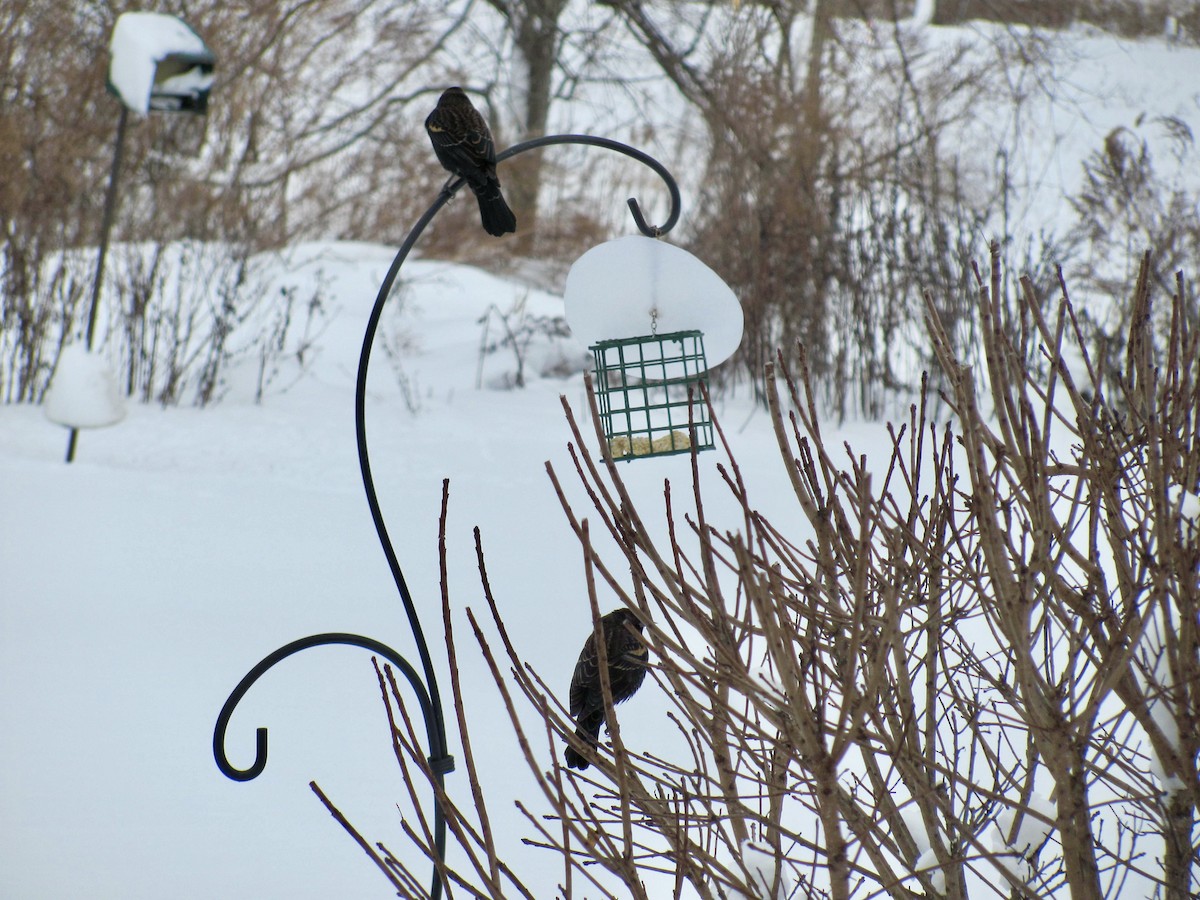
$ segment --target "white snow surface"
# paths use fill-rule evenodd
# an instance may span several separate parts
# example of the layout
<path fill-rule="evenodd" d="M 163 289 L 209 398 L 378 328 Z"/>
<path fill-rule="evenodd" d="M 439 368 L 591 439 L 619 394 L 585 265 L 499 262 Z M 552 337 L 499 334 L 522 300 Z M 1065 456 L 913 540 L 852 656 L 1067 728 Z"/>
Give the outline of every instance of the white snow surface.
<path fill-rule="evenodd" d="M 44 398 L 43 408 L 48 419 L 60 425 L 75 428 L 96 428 L 115 425 L 126 416 L 126 408 L 114 375 L 105 359 L 100 354 L 89 351 L 83 344 L 76 343 L 66 346 L 60 356 L 53 378 Z"/>
<path fill-rule="evenodd" d="M 938 891 L 944 891 L 946 880 L 944 871 L 940 866 L 934 850 L 930 847 L 924 850 L 913 866 L 916 871 L 929 873 L 934 889 Z"/>
<path fill-rule="evenodd" d="M 1200 528 L 1200 494 L 1185 489 L 1179 485 L 1174 485 L 1168 488 L 1168 502 L 1172 505 L 1179 504 L 1181 520 L 1185 538 L 1191 538 Z"/>
<path fill-rule="evenodd" d="M 126 107 L 143 115 L 147 114 L 158 62 L 173 54 L 205 54 L 207 49 L 202 39 L 185 23 L 174 15 L 147 12 L 127 12 L 118 17 L 111 34 L 109 80 Z M 211 85 L 211 76 L 202 76 L 194 71 L 177 76 L 163 83 L 175 90 L 203 90 Z"/>
<path fill-rule="evenodd" d="M 910 836 L 920 852 L 923 853 L 931 849 L 931 844 L 920 808 L 916 802 L 911 802 L 899 808 L 899 813 L 907 828 Z"/>
<path fill-rule="evenodd" d="M 1054 829 L 1046 820 L 1053 822 L 1057 816 L 1057 805 L 1047 794 L 1035 793 L 1030 797 L 1029 808 L 1036 816 L 1027 812 L 1020 814 L 1020 825 L 1016 834 L 1009 838 L 1018 814 L 1013 808 L 1003 808 L 997 817 L 997 823 L 1007 845 L 1024 855 L 1038 849 Z"/>
<path fill-rule="evenodd" d="M 205 410 L 134 404 L 120 427 L 82 433 L 74 464 L 63 463 L 67 434 L 33 405 L 0 406 L 0 813 L 0 898 L 351 898 L 391 896 L 387 882 L 307 788 L 314 779 L 364 834 L 415 860 L 399 823 L 410 815 L 368 652 L 349 647 L 312 649 L 282 662 L 251 690 L 231 720 L 226 747 L 233 765 L 250 766 L 257 726 L 269 728 L 268 766 L 258 780 L 236 784 L 218 772 L 211 748 L 216 717 L 231 690 L 262 657 L 294 639 L 322 632 L 354 632 L 388 643 L 419 666 L 414 643 L 364 499 L 354 434 L 354 381 L 366 318 L 395 249 L 363 244 L 312 244 L 289 253 L 291 282 L 320 277 L 335 310 L 312 370 L 289 389 L 253 404 L 253 377 L 230 373 L 230 394 Z M 450 478 L 449 551 L 450 590 L 468 713 L 501 851 L 540 896 L 552 896 L 562 868 L 553 854 L 520 845 L 531 829 L 512 805 L 515 799 L 542 808 L 463 612 L 468 605 L 484 618 L 471 529 L 480 526 L 492 585 L 514 642 L 549 684 L 566 688 L 590 620 L 581 555 L 544 468 L 550 460 L 582 516 L 590 507 L 573 474 L 561 395 L 583 416 L 583 376 L 561 381 L 530 373 L 526 390 L 477 390 L 481 317 L 492 304 L 506 310 L 522 299 L 537 314 L 562 314 L 562 300 L 462 266 L 417 260 L 402 268 L 404 287 L 389 300 L 381 341 L 403 333 L 403 366 L 413 395 L 407 402 L 378 344 L 368 380 L 367 427 L 372 465 L 384 515 L 433 653 L 443 698 L 450 697 L 438 588 L 437 526 L 443 478 Z M 797 521 L 767 418 L 738 400 L 724 410 L 749 483 L 784 528 Z M 629 463 L 621 469 L 649 521 L 661 520 L 663 478 L 689 485 L 688 455 Z M 662 723 L 667 701 L 645 689 L 621 710 L 623 727 L 648 739 L 645 750 L 676 752 Z M 714 518 L 735 521 L 711 451 L 699 458 Z M 485 385 L 516 364 L 502 352 L 482 359 Z M 470 807 L 469 785 L 462 769 L 447 778 L 450 792 Z M 877 445 L 886 445 L 882 428 L 868 427 Z M 463 758 L 452 726 L 451 751 Z"/>

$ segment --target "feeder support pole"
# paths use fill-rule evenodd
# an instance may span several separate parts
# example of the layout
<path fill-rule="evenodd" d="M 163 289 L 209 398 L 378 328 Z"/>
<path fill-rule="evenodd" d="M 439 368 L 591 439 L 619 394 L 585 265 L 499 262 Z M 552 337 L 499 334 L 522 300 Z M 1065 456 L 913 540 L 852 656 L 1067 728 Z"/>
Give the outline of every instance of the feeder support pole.
<path fill-rule="evenodd" d="M 410 625 L 421 663 L 421 673 L 390 647 L 371 638 L 342 633 L 316 635 L 291 642 L 263 659 L 237 686 L 221 710 L 214 730 L 213 749 L 218 768 L 230 779 L 249 782 L 263 771 L 267 756 L 267 729 L 256 730 L 255 762 L 246 770 L 231 765 L 224 749 L 227 726 L 239 701 L 260 676 L 281 660 L 310 647 L 333 644 L 351 645 L 366 648 L 399 666 L 415 690 L 427 731 L 430 753 L 427 761 L 441 791 L 445 775 L 454 770 L 454 758 L 449 754 L 442 706 L 435 670 L 416 607 L 403 574 L 393 542 L 388 533 L 370 465 L 366 424 L 366 403 L 369 362 L 383 312 L 401 268 L 415 244 L 434 217 L 466 182 L 462 177 L 451 177 L 400 246 L 380 287 L 366 324 L 357 373 L 355 399 L 355 429 L 362 482 L 372 519 Z M 589 135 L 546 135 L 508 148 L 496 156 L 498 162 L 527 151 L 559 144 L 595 146 L 621 153 L 653 169 L 667 185 L 671 205 L 667 220 L 661 226 L 648 225 L 635 198 L 627 201 L 638 229 L 648 237 L 658 237 L 669 231 L 680 218 L 681 202 L 679 189 L 672 175 L 661 163 L 641 151 L 617 141 Z M 439 861 L 445 859 L 446 824 L 443 806 L 435 800 L 433 814 L 433 844 L 434 864 L 429 894 L 432 900 L 442 897 L 443 877 Z M 110 190 L 115 185 L 123 118 Z"/>
<path fill-rule="evenodd" d="M 96 321 L 108 247 L 117 204 L 117 191 L 128 118 L 128 108 L 121 102 L 116 136 L 114 154 L 105 201 L 100 235 L 100 239 L 85 340 L 87 351 L 91 350 L 93 346 Z M 65 462 L 69 463 L 73 462 L 78 438 L 78 429 L 73 426 L 70 430 Z"/>

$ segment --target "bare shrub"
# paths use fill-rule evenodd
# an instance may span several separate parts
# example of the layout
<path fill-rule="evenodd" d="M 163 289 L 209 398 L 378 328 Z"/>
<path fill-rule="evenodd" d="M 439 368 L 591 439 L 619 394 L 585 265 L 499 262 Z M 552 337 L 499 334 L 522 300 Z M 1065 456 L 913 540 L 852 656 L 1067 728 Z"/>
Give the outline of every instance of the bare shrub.
<path fill-rule="evenodd" d="M 284 258 L 275 253 L 251 254 L 245 247 L 189 241 L 132 246 L 118 248 L 101 301 L 110 327 L 98 343 L 114 345 L 122 362 L 121 379 L 129 396 L 166 406 L 184 402 L 203 407 L 223 396 L 231 368 L 252 366 L 253 397 L 259 402 L 285 375 L 284 362 L 290 363 L 292 380 L 312 362 L 315 342 L 324 328 L 326 312 L 323 285 L 319 272 L 311 288 L 279 277 Z"/>
<path fill-rule="evenodd" d="M 989 20 L 1015 25 L 1062 29 L 1077 23 L 1088 23 L 1111 33 L 1129 37 L 1163 35 L 1169 17 L 1173 14 L 1177 17 L 1185 12 L 1190 0 L 1078 0 L 1059 0 L 1053 4 L 1033 0 L 936 0 L 933 21 L 938 24 L 950 24 L 975 19 Z"/>
<path fill-rule="evenodd" d="M 1077 219 L 1066 240 L 1072 246 L 1071 282 L 1081 288 L 1086 299 L 1077 306 L 1085 345 L 1108 378 L 1124 370 L 1134 308 L 1127 302 L 1123 288 L 1137 273 L 1130 259 L 1140 259 L 1147 247 L 1154 250 L 1141 264 L 1149 267 L 1146 274 L 1160 291 L 1175 288 L 1174 274 L 1200 257 L 1200 196 L 1191 174 L 1196 167 L 1195 138 L 1186 123 L 1174 118 L 1162 118 L 1112 130 L 1101 147 L 1084 161 L 1084 182 L 1076 195 L 1069 199 Z M 1150 331 L 1157 343 L 1169 332 L 1170 310 L 1163 308 L 1152 311 L 1157 320 Z M 1185 310 L 1195 310 L 1197 298 L 1194 284 L 1183 283 Z M 1157 148 L 1167 148 L 1166 159 L 1156 162 L 1151 150 L 1152 137 Z"/>
<path fill-rule="evenodd" d="M 467 614 L 550 814 L 522 800 L 533 841 L 556 854 L 564 895 L 648 897 L 685 882 L 701 897 L 1020 897 L 1195 896 L 1195 837 L 1200 667 L 1200 430 L 1200 340 L 1179 279 L 1169 309 L 1170 332 L 1151 339 L 1149 314 L 1133 317 L 1127 368 L 1113 381 L 1089 364 L 1087 386 L 1073 376 L 1062 349 L 1080 341 L 1071 302 L 1063 286 L 1050 313 L 1029 279 L 1020 281 L 1015 322 L 1000 301 L 999 250 L 993 248 L 992 271 L 977 280 L 978 324 L 986 352 L 982 382 L 958 361 L 929 301 L 930 325 L 947 378 L 952 421 L 935 422 L 924 397 L 896 427 L 882 468 L 823 436 L 810 378 L 803 368 L 768 393 L 778 443 L 805 526 L 785 533 L 758 512 L 732 457 L 717 469 L 741 511 L 736 523 L 710 522 L 698 482 L 681 497 L 667 483 L 660 507 L 668 540 L 655 537 L 611 459 L 593 460 L 573 420 L 575 469 L 595 507 L 588 519 L 574 511 L 551 468 L 569 525 L 579 538 L 593 616 L 603 592 L 643 618 L 654 680 L 663 690 L 682 752 L 670 758 L 639 750 L 645 737 L 621 727 L 619 708 L 607 707 L 611 743 L 595 750 L 574 739 L 574 724 L 526 655 L 536 642 L 508 632 L 492 595 L 478 529 L 475 542 L 490 622 Z M 446 886 L 481 896 L 530 895 L 519 874 L 504 866 L 471 754 L 469 717 L 455 676 L 455 701 L 471 787 L 470 798 L 435 789 L 465 863 L 440 872 Z M 432 779 L 402 697 L 381 675 L 398 757 L 416 801 Z M 377 862 L 399 890 L 426 897 L 418 863 L 404 862 L 381 845 Z M 565 741 L 590 756 L 596 773 L 577 774 L 557 762 Z M 1048 364 L 1043 374 L 1027 369 L 1016 332 L 1024 326 Z M 462 647 L 452 633 L 443 539 L 443 610 L 452 674 Z M 1154 288 L 1145 263 L 1132 295 L 1135 309 L 1148 313 Z M 409 822 L 405 834 L 432 856 L 427 826 Z"/>
<path fill-rule="evenodd" d="M 936 0 L 933 20 L 935 24 L 947 24 L 974 19 L 981 19 L 1016 24 L 1055 28 L 1063 28 L 1075 21 L 1085 0 L 1063 0 L 1052 4 L 1040 3 L 1035 0 Z"/>
<path fill-rule="evenodd" d="M 415 416 L 422 409 L 420 387 L 416 377 L 409 375 L 404 361 L 419 350 L 419 342 L 404 320 L 409 311 L 410 294 L 407 283 L 402 280 L 393 290 L 393 298 L 386 308 L 391 319 L 382 320 L 380 346 L 394 374 L 398 389 L 408 411 Z"/>
<path fill-rule="evenodd" d="M 1078 220 L 1068 239 L 1085 249 L 1071 275 L 1087 291 L 1117 307 L 1123 285 L 1136 274 L 1136 262 L 1146 248 L 1154 248 L 1150 274 L 1160 288 L 1169 289 L 1179 268 L 1200 256 L 1200 195 L 1189 176 L 1196 166 L 1195 139 L 1189 125 L 1175 117 L 1162 117 L 1150 122 L 1139 121 L 1132 127 L 1117 127 L 1106 136 L 1103 146 L 1083 160 L 1084 183 L 1069 202 Z M 1151 137 L 1159 138 L 1155 146 L 1167 149 L 1167 163 L 1156 165 L 1151 149 Z M 1115 322 L 1114 331 L 1127 331 L 1128 322 Z"/>
<path fill-rule="evenodd" d="M 490 305 L 478 322 L 482 327 L 475 387 L 480 388 L 485 384 L 484 375 L 485 359 L 505 351 L 511 354 L 512 366 L 487 380 L 489 386 L 502 389 L 523 388 L 526 384 L 526 371 L 531 363 L 539 366 L 539 372 L 563 372 L 566 376 L 582 369 L 578 360 L 571 360 L 561 351 L 555 353 L 552 349 L 556 343 L 570 336 L 570 330 L 563 316 L 539 314 L 528 309 L 529 292 L 527 290 L 507 311 L 494 304 Z M 534 350 L 549 351 L 550 359 L 533 360 L 530 353 Z M 497 327 L 493 336 L 493 321 Z"/>
<path fill-rule="evenodd" d="M 115 117 L 104 121 L 95 115 L 104 84 L 103 66 L 85 32 L 93 24 L 88 10 L 54 3 L 8 4 L 0 8 L 0 125 L 0 277 L 0 387 L 5 402 L 37 402 L 59 349 L 72 332 L 72 321 L 90 284 L 61 254 L 62 249 L 92 239 L 103 196 L 102 190 L 91 190 L 105 175 L 107 159 L 96 149 L 111 138 Z M 66 84 L 93 85 L 95 90 L 69 91 Z"/>
<path fill-rule="evenodd" d="M 967 250 L 1009 198 L 1014 185 L 965 147 L 982 110 L 1028 101 L 1027 76 L 1040 70 L 1047 56 L 1047 43 L 1035 33 L 993 31 L 980 41 L 930 41 L 928 31 L 889 22 L 838 19 L 843 5 L 824 0 L 814 3 L 752 4 L 725 15 L 718 10 L 669 24 L 643 4 L 614 2 L 628 26 L 704 120 L 707 155 L 690 245 L 737 291 L 747 317 L 746 337 L 732 365 L 718 373 L 722 388 L 745 382 L 765 404 L 764 367 L 780 347 L 794 364 L 793 347 L 804 345 L 821 400 L 841 416 L 857 413 L 879 418 L 916 389 L 906 373 L 937 368 L 921 331 L 922 289 L 932 290 L 946 319 L 969 320 L 959 301 L 968 291 Z M 948 329 L 956 340 L 966 337 L 966 327 Z"/>
<path fill-rule="evenodd" d="M 44 261 L 37 250 L 30 259 L 16 241 L 4 244 L 0 263 L 0 386 L 4 403 L 39 402 L 48 382 L 53 366 L 64 345 L 70 342 L 75 322 L 84 320 L 86 315 L 82 310 L 85 297 L 90 296 L 90 282 L 85 267 L 72 264 L 79 261 L 63 254 Z"/>

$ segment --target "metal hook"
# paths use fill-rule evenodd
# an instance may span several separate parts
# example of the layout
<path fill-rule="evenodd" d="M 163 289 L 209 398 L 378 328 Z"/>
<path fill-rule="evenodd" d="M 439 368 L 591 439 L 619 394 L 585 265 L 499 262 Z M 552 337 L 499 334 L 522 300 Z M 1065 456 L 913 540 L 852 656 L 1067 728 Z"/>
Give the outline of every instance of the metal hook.
<path fill-rule="evenodd" d="M 217 719 L 213 739 L 213 750 L 216 763 L 221 772 L 231 779 L 244 782 L 256 778 L 265 769 L 268 750 L 267 728 L 261 727 L 256 728 L 256 746 L 254 762 L 246 769 L 239 768 L 230 763 L 225 751 L 225 738 L 229 721 L 237 705 L 257 680 L 276 664 L 296 653 L 314 646 L 338 644 L 362 647 L 389 661 L 402 671 L 413 688 L 425 719 L 430 750 L 429 763 L 432 770 L 440 776 L 454 769 L 454 758 L 448 754 L 444 736 L 436 729 L 429 696 L 415 669 L 395 650 L 373 639 L 358 635 L 341 633 L 326 633 L 299 639 L 279 648 L 259 662 L 241 681 L 227 699 Z"/>
<path fill-rule="evenodd" d="M 672 175 L 660 162 L 639 150 L 616 140 L 588 135 L 567 134 L 545 136 L 515 145 L 497 155 L 497 163 L 530 149 L 559 144 L 576 144 L 597 146 L 624 154 L 642 163 L 655 171 L 664 180 L 670 194 L 671 208 L 667 221 L 659 227 L 647 223 L 636 199 L 630 198 L 628 204 L 636 225 L 641 233 L 649 237 L 658 238 L 672 229 L 681 215 L 681 197 L 677 183 Z"/>
<path fill-rule="evenodd" d="M 663 230 L 656 226 L 649 225 L 646 221 L 635 198 L 628 198 L 627 203 L 638 229 L 647 237 L 656 238 L 662 236 Z"/>

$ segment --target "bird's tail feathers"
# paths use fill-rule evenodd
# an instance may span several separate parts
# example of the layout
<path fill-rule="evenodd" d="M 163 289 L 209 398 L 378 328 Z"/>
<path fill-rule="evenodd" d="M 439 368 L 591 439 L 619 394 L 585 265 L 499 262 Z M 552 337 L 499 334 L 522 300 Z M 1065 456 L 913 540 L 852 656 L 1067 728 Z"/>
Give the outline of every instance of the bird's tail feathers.
<path fill-rule="evenodd" d="M 572 747 L 568 746 L 565 751 L 564 758 L 568 767 L 582 771 L 587 769 L 590 765 L 589 761 L 581 754 Z"/>
<path fill-rule="evenodd" d="M 507 204 L 497 186 L 493 186 L 489 189 L 475 190 L 478 200 L 483 228 L 491 235 L 499 237 L 507 233 L 513 233 L 516 229 L 516 219 L 514 214 Z"/>
<path fill-rule="evenodd" d="M 604 720 L 603 711 L 598 714 L 586 714 L 580 717 L 578 727 L 576 731 L 576 737 L 595 747 L 599 744 L 599 733 Z M 587 769 L 591 763 L 569 744 L 565 751 L 564 756 L 568 767 L 583 770 Z"/>

